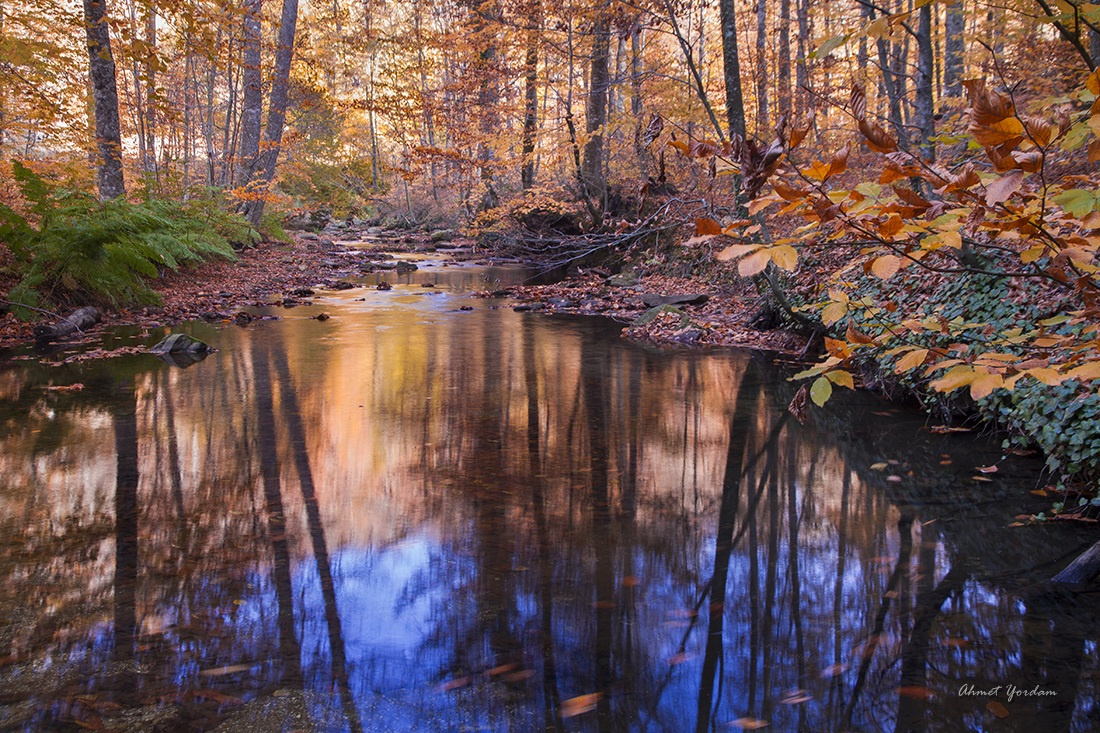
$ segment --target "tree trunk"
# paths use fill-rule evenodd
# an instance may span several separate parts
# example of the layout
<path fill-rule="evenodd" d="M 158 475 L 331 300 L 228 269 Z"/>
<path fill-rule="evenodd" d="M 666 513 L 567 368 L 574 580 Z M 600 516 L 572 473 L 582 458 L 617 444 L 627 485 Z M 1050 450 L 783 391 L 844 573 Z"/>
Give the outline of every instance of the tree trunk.
<path fill-rule="evenodd" d="M 251 181 L 258 162 L 262 109 L 261 42 L 261 0 L 244 0 L 242 69 L 241 74 L 243 86 L 240 141 L 235 176 L 237 185 L 246 185 Z"/>
<path fill-rule="evenodd" d="M 610 18 L 602 11 L 593 29 L 593 47 L 590 70 L 590 79 L 586 117 L 586 131 L 589 136 L 584 148 L 584 157 L 582 167 L 582 183 L 589 197 L 595 204 L 601 215 L 595 224 L 598 228 L 602 222 L 602 213 L 606 211 L 607 182 L 604 176 L 603 160 L 604 154 L 604 131 L 607 121 L 607 94 L 610 82 L 609 69 L 610 34 Z"/>
<path fill-rule="evenodd" d="M 109 30 L 106 18 L 106 0 L 84 0 L 83 5 L 94 102 L 95 133 L 98 156 L 98 181 L 99 197 L 103 200 L 117 198 L 126 194 L 123 175 L 120 126 L 115 64 L 111 50 Z"/>
<path fill-rule="evenodd" d="M 100 312 L 94 307 L 86 306 L 76 310 L 68 316 L 52 324 L 38 324 L 33 330 L 36 340 L 41 343 L 46 343 L 63 338 L 92 327 L 100 321 Z"/>
<path fill-rule="evenodd" d="M 538 115 L 538 100 L 537 85 L 539 29 L 541 10 L 539 2 L 532 2 L 528 16 L 527 45 L 524 66 L 525 98 L 522 154 L 521 177 L 523 191 L 529 190 L 534 185 L 535 173 L 535 160 L 534 155 L 537 131 Z"/>
<path fill-rule="evenodd" d="M 791 110 L 791 61 L 790 38 L 790 0 L 781 0 L 780 7 L 780 20 L 778 38 L 778 65 L 776 98 L 780 116 L 789 115 Z"/>
<path fill-rule="evenodd" d="M 796 67 L 796 88 L 797 110 L 800 114 L 806 112 L 808 108 L 809 88 L 810 83 L 806 44 L 811 37 L 811 26 L 809 10 L 809 0 L 798 0 L 798 32 L 797 47 L 799 62 Z"/>
<path fill-rule="evenodd" d="M 964 28 L 965 20 L 963 0 L 956 0 L 955 4 L 947 5 L 944 27 L 945 40 L 944 45 L 944 91 L 946 97 L 960 97 L 962 93 L 962 81 L 964 73 Z"/>
<path fill-rule="evenodd" d="M 736 23 L 736 0 L 719 0 L 722 31 L 723 67 L 726 97 L 726 110 L 728 131 L 731 138 L 735 135 L 745 138 L 746 133 L 745 116 L 741 80 Z"/>
<path fill-rule="evenodd" d="M 768 81 L 768 63 L 766 46 L 767 24 L 766 0 L 757 0 L 757 29 L 755 48 L 756 52 L 756 85 L 757 107 L 757 135 L 763 137 L 769 125 Z"/>
<path fill-rule="evenodd" d="M 274 67 L 274 76 L 270 95 L 268 115 L 264 138 L 264 147 L 255 170 L 258 176 L 257 195 L 246 202 L 244 214 L 254 228 L 258 228 L 265 205 L 268 189 L 274 177 L 284 129 L 289 93 L 290 70 L 293 56 L 298 10 L 298 0 L 283 0 Z"/>
<path fill-rule="evenodd" d="M 156 29 L 156 3 L 151 0 L 145 12 L 144 23 L 145 43 L 147 44 L 146 59 L 143 70 L 145 78 L 144 111 L 144 147 L 148 156 L 143 160 L 146 175 L 159 185 L 159 169 L 156 150 L 157 118 L 156 99 L 156 46 L 157 42 Z"/>
<path fill-rule="evenodd" d="M 918 55 L 916 85 L 916 120 L 920 133 L 920 144 L 923 159 L 930 162 L 935 160 L 935 151 L 934 92 L 933 85 L 934 65 L 932 32 L 931 5 L 925 5 L 920 9 L 917 39 Z"/>
<path fill-rule="evenodd" d="M 1097 542 L 1053 578 L 1053 582 L 1064 583 L 1088 583 L 1100 576 L 1100 542 Z"/>
<path fill-rule="evenodd" d="M 635 120 L 634 143 L 636 160 L 640 172 L 644 174 L 645 168 L 645 149 L 643 135 L 642 68 L 641 41 L 641 23 L 636 21 L 631 30 L 631 111 Z"/>

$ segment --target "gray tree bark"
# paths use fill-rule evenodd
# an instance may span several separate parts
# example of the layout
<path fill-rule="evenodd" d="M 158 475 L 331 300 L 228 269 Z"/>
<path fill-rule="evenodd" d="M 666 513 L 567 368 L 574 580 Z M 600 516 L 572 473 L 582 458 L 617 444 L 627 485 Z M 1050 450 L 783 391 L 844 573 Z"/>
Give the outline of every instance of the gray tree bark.
<path fill-rule="evenodd" d="M 241 124 L 235 181 L 237 185 L 244 185 L 251 181 L 253 173 L 256 169 L 261 133 L 262 105 L 261 34 L 261 8 L 262 0 L 244 0 L 242 65 L 241 76 L 243 84 Z"/>
<path fill-rule="evenodd" d="M 109 30 L 106 18 L 106 0 L 84 0 L 83 5 L 94 103 L 95 133 L 98 156 L 98 187 L 100 199 L 112 199 L 125 195 L 125 189 L 122 165 L 122 153 L 115 63 L 112 55 Z"/>
<path fill-rule="evenodd" d="M 524 65 L 525 99 L 522 151 L 521 181 L 524 192 L 533 187 L 535 176 L 535 159 L 534 155 L 537 131 L 538 115 L 538 97 L 537 88 L 539 29 L 541 21 L 541 3 L 536 0 L 531 2 L 527 18 L 527 44 Z"/>
<path fill-rule="evenodd" d="M 726 95 L 726 111 L 728 130 L 731 137 L 737 135 L 744 139 L 746 132 L 745 115 L 742 89 L 736 23 L 736 0 L 719 0 L 720 15 L 722 28 L 723 67 Z"/>
<path fill-rule="evenodd" d="M 266 194 L 274 178 L 284 129 L 289 96 L 290 69 L 292 64 L 298 11 L 298 0 L 284 0 L 282 8 L 274 66 L 274 74 L 269 102 L 268 117 L 264 134 L 264 146 L 259 155 L 254 175 L 258 176 L 256 188 L 259 195 L 246 201 L 244 213 L 254 228 L 258 227 L 266 202 Z"/>
<path fill-rule="evenodd" d="M 778 64 L 776 97 L 780 115 L 789 115 L 791 108 L 791 81 L 790 12 L 790 0 L 781 0 L 780 7 L 780 21 L 778 37 Z"/>
<path fill-rule="evenodd" d="M 582 182 L 590 199 L 596 203 L 600 212 L 606 211 L 607 185 L 603 167 L 604 149 L 603 129 L 607 122 L 607 104 L 609 83 L 610 18 L 602 11 L 593 30 L 593 47 L 590 70 L 590 80 L 586 113 L 586 131 L 589 136 L 584 148 L 584 157 L 582 167 Z M 596 222 L 597 227 L 603 222 Z"/>
<path fill-rule="evenodd" d="M 932 34 L 931 5 L 925 5 L 920 10 L 917 36 L 916 40 L 918 52 L 915 90 L 916 96 L 916 122 L 920 132 L 920 144 L 923 159 L 934 162 L 936 153 L 933 139 L 935 135 L 934 108 L 934 48 Z"/>
<path fill-rule="evenodd" d="M 959 97 L 962 93 L 962 80 L 964 73 L 964 30 L 965 20 L 963 0 L 958 0 L 953 4 L 947 6 L 944 27 L 945 40 L 944 45 L 944 89 L 946 97 Z"/>

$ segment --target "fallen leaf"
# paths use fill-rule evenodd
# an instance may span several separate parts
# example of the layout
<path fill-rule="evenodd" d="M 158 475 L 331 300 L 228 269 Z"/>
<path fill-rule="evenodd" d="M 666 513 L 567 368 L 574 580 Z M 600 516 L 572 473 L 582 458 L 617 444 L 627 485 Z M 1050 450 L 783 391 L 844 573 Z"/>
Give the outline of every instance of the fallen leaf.
<path fill-rule="evenodd" d="M 764 728 L 770 725 L 769 721 L 749 717 L 743 717 L 727 723 L 729 727 L 737 728 L 743 730 L 756 730 Z"/>
<path fill-rule="evenodd" d="M 996 701 L 991 701 L 986 704 L 986 709 L 991 713 L 997 717 L 1003 719 L 1009 716 L 1009 711 L 1004 705 Z"/>
<path fill-rule="evenodd" d="M 570 718 L 594 710 L 603 693 L 596 692 L 578 696 L 563 701 L 560 715 L 563 718 Z"/>

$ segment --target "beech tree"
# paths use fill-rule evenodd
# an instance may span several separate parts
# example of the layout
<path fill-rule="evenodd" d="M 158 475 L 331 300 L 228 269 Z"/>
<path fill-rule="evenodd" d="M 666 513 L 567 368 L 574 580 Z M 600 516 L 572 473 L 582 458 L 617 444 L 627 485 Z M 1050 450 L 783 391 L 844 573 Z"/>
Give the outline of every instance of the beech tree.
<path fill-rule="evenodd" d="M 122 145 L 115 63 L 113 57 L 106 11 L 106 0 L 84 0 L 83 5 L 90 73 L 94 104 L 94 127 L 98 161 L 98 186 L 100 199 L 112 199 L 125 195 L 125 188 L 122 163 Z"/>

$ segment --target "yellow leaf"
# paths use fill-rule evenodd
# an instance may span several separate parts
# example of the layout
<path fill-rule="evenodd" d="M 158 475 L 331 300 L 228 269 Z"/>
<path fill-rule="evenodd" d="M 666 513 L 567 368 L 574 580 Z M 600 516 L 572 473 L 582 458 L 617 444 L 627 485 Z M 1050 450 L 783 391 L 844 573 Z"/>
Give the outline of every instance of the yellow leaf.
<path fill-rule="evenodd" d="M 739 274 L 745 277 L 756 275 L 763 271 L 771 260 L 770 253 L 766 250 L 759 250 L 741 260 L 738 264 L 738 270 Z"/>
<path fill-rule="evenodd" d="M 826 326 L 830 326 L 836 323 L 847 314 L 848 310 L 847 304 L 843 302 L 835 302 L 827 304 L 822 312 L 822 320 Z"/>
<path fill-rule="evenodd" d="M 1050 386 L 1055 386 L 1061 383 L 1067 377 L 1060 374 L 1054 369 L 1043 367 L 1030 369 L 1025 373 L 1029 374 L 1039 381 Z"/>
<path fill-rule="evenodd" d="M 894 371 L 899 374 L 909 371 L 923 364 L 929 352 L 929 349 L 915 349 L 899 359 Z"/>
<path fill-rule="evenodd" d="M 941 233 L 939 238 L 942 245 L 955 249 L 961 249 L 962 245 L 962 237 L 960 232 L 956 231 L 947 231 Z"/>
<path fill-rule="evenodd" d="M 705 235 L 696 236 L 688 239 L 681 243 L 681 246 L 690 247 L 707 242 L 716 235 L 711 234 L 707 234 Z"/>
<path fill-rule="evenodd" d="M 850 389 L 855 389 L 853 376 L 850 372 L 843 370 L 835 370 L 829 372 L 824 375 L 829 381 L 838 386 L 846 387 Z"/>
<path fill-rule="evenodd" d="M 894 255 L 885 255 L 876 259 L 872 265 L 872 273 L 881 279 L 886 280 L 890 278 L 897 273 L 901 265 L 901 259 Z"/>
<path fill-rule="evenodd" d="M 950 392 L 960 387 L 971 384 L 977 376 L 972 366 L 966 365 L 958 365 L 953 367 L 942 377 L 931 382 L 930 386 L 934 389 L 941 392 Z"/>
<path fill-rule="evenodd" d="M 832 392 L 832 383 L 823 376 L 817 378 L 812 385 L 810 391 L 811 400 L 819 407 L 823 407 L 831 396 Z"/>
<path fill-rule="evenodd" d="M 1042 257 L 1046 249 L 1045 245 L 1038 245 L 1021 252 L 1020 259 L 1025 264 L 1033 263 Z"/>
<path fill-rule="evenodd" d="M 725 248 L 716 255 L 716 259 L 723 262 L 743 256 L 759 249 L 761 245 L 755 244 L 735 244 Z"/>
<path fill-rule="evenodd" d="M 981 399 L 989 395 L 996 389 L 1003 386 L 1004 380 L 1000 374 L 988 373 L 977 373 L 974 379 L 970 384 L 970 395 L 975 400 Z"/>
<path fill-rule="evenodd" d="M 1098 68 L 1089 75 L 1085 82 L 1085 87 L 1096 96 L 1100 96 L 1100 68 Z"/>
<path fill-rule="evenodd" d="M 797 251 L 791 245 L 780 245 L 769 250 L 771 259 L 778 266 L 784 270 L 789 271 L 793 271 L 797 265 L 798 259 Z"/>
<path fill-rule="evenodd" d="M 1100 379 L 1100 361 L 1093 361 L 1070 370 L 1066 375 L 1067 378 L 1074 378 L 1079 379 L 1084 382 L 1089 382 L 1096 379 Z"/>

